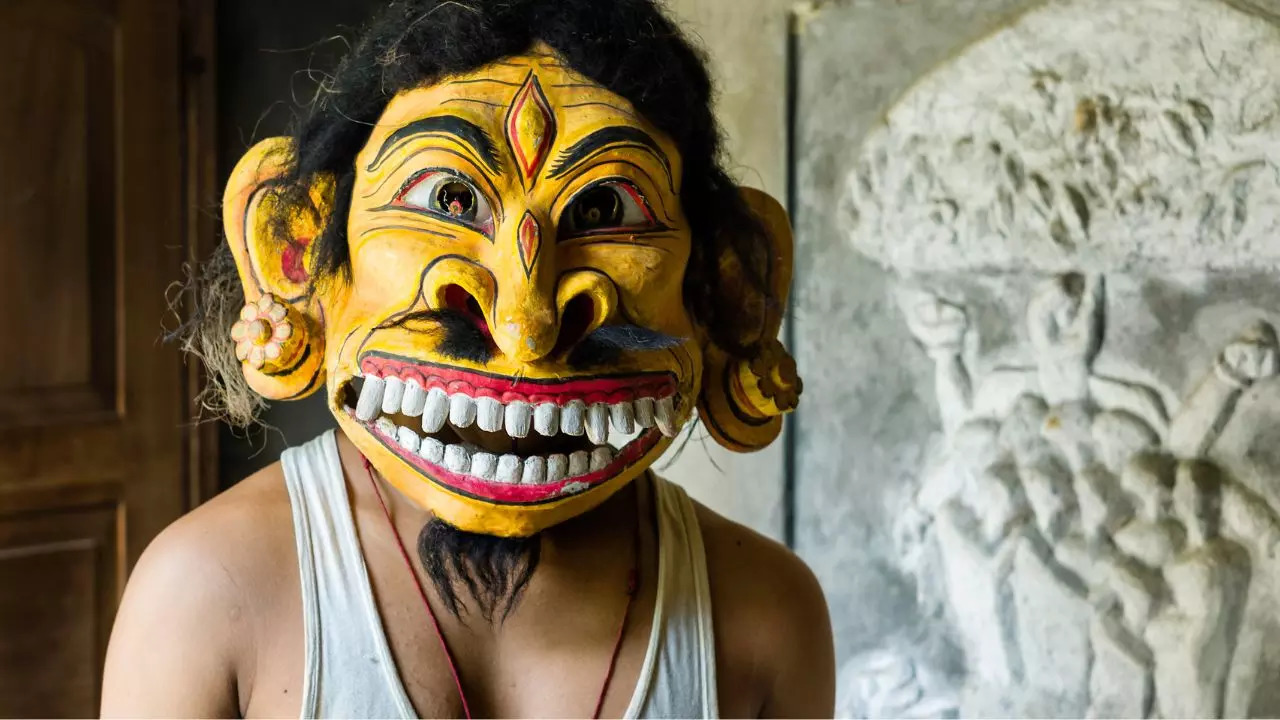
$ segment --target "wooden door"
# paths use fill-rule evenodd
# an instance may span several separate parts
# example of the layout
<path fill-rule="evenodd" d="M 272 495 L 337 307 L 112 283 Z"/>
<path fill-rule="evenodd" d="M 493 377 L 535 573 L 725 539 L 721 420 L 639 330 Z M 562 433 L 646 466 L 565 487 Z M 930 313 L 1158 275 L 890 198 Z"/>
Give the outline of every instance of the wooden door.
<path fill-rule="evenodd" d="M 96 716 L 103 655 L 125 574 L 150 539 L 188 507 L 192 445 L 188 441 L 185 368 L 176 350 L 161 343 L 166 287 L 179 277 L 191 234 L 186 211 L 189 127 L 182 5 L 175 0 L 0 0 L 0 716 Z"/>

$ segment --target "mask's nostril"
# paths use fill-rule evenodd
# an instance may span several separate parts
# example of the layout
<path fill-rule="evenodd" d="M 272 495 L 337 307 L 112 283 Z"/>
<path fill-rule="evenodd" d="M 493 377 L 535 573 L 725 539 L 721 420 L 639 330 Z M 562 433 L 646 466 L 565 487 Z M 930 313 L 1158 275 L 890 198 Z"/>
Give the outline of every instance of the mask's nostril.
<path fill-rule="evenodd" d="M 475 297 L 461 286 L 454 284 L 445 288 L 443 299 L 446 307 L 463 314 L 476 323 L 486 336 L 490 336 L 489 328 L 481 306 Z"/>
<path fill-rule="evenodd" d="M 583 339 L 594 323 L 595 319 L 595 305 L 589 296 L 579 295 L 571 300 L 565 307 L 561 321 L 560 333 L 555 352 L 557 354 L 567 353 Z"/>

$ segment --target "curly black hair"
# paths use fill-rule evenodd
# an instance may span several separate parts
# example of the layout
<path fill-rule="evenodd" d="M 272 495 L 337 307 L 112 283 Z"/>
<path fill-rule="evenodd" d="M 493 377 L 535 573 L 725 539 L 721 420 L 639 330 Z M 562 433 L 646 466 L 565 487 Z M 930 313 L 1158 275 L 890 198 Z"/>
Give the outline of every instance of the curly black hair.
<path fill-rule="evenodd" d="M 759 308 L 777 306 L 770 290 L 771 248 L 763 223 L 750 209 L 725 169 L 720 129 L 713 112 L 713 87 L 703 53 L 691 44 L 656 0 L 396 0 L 370 22 L 336 70 L 323 81 L 311 103 L 302 109 L 292 132 L 292 154 L 274 190 L 286 200 L 277 207 L 315 212 L 309 190 L 316 177 L 330 176 L 334 181 L 333 211 L 315 242 L 316 272 L 312 282 L 349 277 L 349 251 L 346 232 L 357 158 L 389 101 L 400 91 L 431 85 L 449 76 L 470 72 L 501 59 L 529 52 L 539 40 L 550 46 L 570 69 L 629 101 L 642 116 L 673 140 L 684 160 L 680 200 L 694 240 L 684 284 L 685 301 L 692 315 L 719 346 L 736 355 L 750 356 L 759 341 Z M 237 307 L 231 298 L 209 298 L 206 291 L 200 333 L 226 333 L 226 329 L 208 327 Z M 203 351 L 223 395 L 233 395 L 237 379 L 219 369 L 238 370 L 236 362 L 219 363 Z M 208 348 L 208 338 L 194 344 L 188 337 L 187 349 Z M 248 422 L 252 418 L 233 411 L 231 421 Z M 222 313 L 211 307 L 215 301 L 230 309 Z"/>

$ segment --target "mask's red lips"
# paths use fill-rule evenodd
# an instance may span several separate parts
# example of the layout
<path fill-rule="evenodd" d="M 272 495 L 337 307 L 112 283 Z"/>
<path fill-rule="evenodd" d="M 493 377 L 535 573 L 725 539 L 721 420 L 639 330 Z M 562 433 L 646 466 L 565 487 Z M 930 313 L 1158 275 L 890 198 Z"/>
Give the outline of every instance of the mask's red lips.
<path fill-rule="evenodd" d="M 548 403 L 562 406 L 576 400 L 589 405 L 600 403 L 611 404 L 643 398 L 665 398 L 676 394 L 676 378 L 669 372 L 547 380 L 517 378 L 465 370 L 445 365 L 419 361 L 371 352 L 360 360 L 360 369 L 364 375 L 382 378 L 393 377 L 405 382 L 413 381 L 424 390 L 440 389 L 452 394 L 464 394 L 474 398 L 487 397 L 503 403 L 521 402 L 540 404 Z"/>

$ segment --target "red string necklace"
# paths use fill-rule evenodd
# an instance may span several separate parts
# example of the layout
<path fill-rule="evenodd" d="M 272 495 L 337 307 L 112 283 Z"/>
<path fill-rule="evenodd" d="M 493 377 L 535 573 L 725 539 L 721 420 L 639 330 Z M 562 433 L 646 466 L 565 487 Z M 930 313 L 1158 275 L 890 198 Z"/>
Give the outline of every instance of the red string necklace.
<path fill-rule="evenodd" d="M 456 664 L 424 587 L 414 568 L 409 554 L 395 526 L 388 507 L 374 475 L 374 470 L 369 460 L 362 456 L 366 471 L 410 576 L 414 581 L 446 660 L 460 700 L 465 719 L 472 720 L 472 715 Z M 600 717 L 607 692 L 615 671 L 631 610 L 638 592 L 640 541 L 638 523 L 634 551 L 634 564 L 628 575 L 627 594 L 628 598 L 620 624 L 605 677 L 591 717 L 596 720 Z"/>

